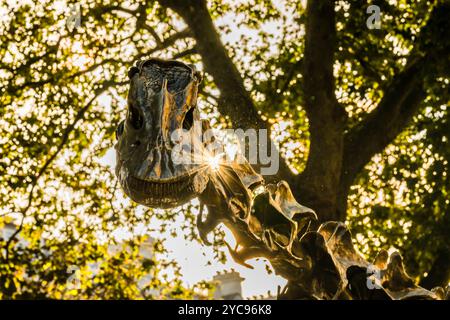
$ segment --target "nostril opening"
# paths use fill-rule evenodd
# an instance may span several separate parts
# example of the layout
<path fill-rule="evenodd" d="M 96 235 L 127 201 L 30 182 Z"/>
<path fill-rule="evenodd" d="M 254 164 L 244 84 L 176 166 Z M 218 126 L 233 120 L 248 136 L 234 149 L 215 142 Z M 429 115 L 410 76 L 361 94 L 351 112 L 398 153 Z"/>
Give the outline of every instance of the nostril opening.
<path fill-rule="evenodd" d="M 132 146 L 130 147 L 135 147 L 139 146 L 141 142 L 138 140 L 136 141 L 130 145 Z"/>
<path fill-rule="evenodd" d="M 194 117 L 194 108 L 191 108 L 186 114 L 183 121 L 182 127 L 186 130 L 190 130 L 193 125 Z"/>

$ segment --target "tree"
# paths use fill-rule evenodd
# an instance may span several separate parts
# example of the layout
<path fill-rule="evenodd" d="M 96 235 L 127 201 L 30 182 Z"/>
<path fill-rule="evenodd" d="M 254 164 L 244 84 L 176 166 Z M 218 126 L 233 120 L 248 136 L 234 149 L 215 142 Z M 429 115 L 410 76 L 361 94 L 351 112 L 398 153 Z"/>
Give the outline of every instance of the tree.
<path fill-rule="evenodd" d="M 206 75 L 202 92 L 204 114 L 219 120 L 220 125 L 241 128 L 268 128 L 283 157 L 278 175 L 267 179 L 286 179 L 300 203 L 315 209 L 321 221 L 346 219 L 357 237 L 360 250 L 369 255 L 381 247 L 398 246 L 405 255 L 408 271 L 429 288 L 449 282 L 448 137 L 449 65 L 448 20 L 450 9 L 448 2 L 398 1 L 396 6 L 384 1 L 373 1 L 382 11 L 381 29 L 367 29 L 366 1 L 289 1 L 278 3 L 267 0 L 242 1 L 160 0 L 133 4 L 97 1 L 81 3 L 82 24 L 70 31 L 66 24 L 65 7 L 58 3 L 43 1 L 33 5 L 1 6 L 9 13 L 1 23 L 1 87 L 2 141 L 0 222 L 18 221 L 18 233 L 30 243 L 23 253 L 14 246 L 16 240 L 2 242 L 2 259 L 13 262 L 0 275 L 20 285 L 2 287 L 4 296 L 14 296 L 20 286 L 27 287 L 31 295 L 40 295 L 32 285 L 16 276 L 20 269 L 34 270 L 43 277 L 41 238 L 54 247 L 49 269 L 68 265 L 56 257 L 70 242 L 74 249 L 63 254 L 87 265 L 105 249 L 98 242 L 99 235 L 112 241 L 113 231 L 120 227 L 133 231 L 140 224 L 147 225 L 156 218 L 167 228 L 180 209 L 166 214 L 140 208 L 124 200 L 111 170 L 100 160 L 113 144 L 113 133 L 125 110 L 124 100 L 127 88 L 127 70 L 136 60 L 154 55 L 202 64 Z M 53 272 L 43 295 L 56 296 L 62 289 L 51 285 L 52 281 L 66 283 L 67 272 Z M 234 25 L 246 31 L 238 43 L 226 43 L 223 39 Z M 187 227 L 195 218 L 190 205 L 182 209 Z M 199 239 L 193 230 L 188 227 L 187 239 Z M 220 231 L 215 240 L 219 255 Z"/>

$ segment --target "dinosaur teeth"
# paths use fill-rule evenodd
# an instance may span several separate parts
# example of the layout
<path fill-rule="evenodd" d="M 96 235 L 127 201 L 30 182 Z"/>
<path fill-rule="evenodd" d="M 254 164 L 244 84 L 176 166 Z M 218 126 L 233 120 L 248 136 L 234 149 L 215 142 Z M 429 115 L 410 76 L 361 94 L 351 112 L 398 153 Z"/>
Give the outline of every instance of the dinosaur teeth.
<path fill-rule="evenodd" d="M 205 188 L 198 184 L 198 178 L 194 179 L 197 175 L 186 176 L 178 180 L 161 182 L 162 181 L 148 181 L 136 178 L 128 174 L 126 180 L 127 187 L 125 191 L 129 197 L 136 202 L 147 206 L 163 208 L 168 208 L 183 204 L 198 195 Z"/>

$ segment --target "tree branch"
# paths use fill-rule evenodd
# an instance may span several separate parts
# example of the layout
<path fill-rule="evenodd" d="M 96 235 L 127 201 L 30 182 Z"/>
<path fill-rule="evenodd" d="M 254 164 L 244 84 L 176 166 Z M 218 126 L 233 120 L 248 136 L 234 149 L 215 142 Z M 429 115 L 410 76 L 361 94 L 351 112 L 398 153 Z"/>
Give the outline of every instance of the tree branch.
<path fill-rule="evenodd" d="M 398 135 L 411 120 L 418 110 L 425 96 L 425 92 L 422 86 L 423 80 L 420 74 L 424 66 L 424 58 L 420 58 L 410 64 L 393 79 L 378 106 L 374 111 L 370 113 L 362 123 L 347 133 L 345 137 L 344 158 L 341 185 L 349 187 L 356 176 L 370 160 L 374 155 L 384 150 L 387 145 Z"/>
<path fill-rule="evenodd" d="M 259 128 L 266 127 L 266 123 L 261 120 L 250 96 L 243 86 L 243 81 L 236 67 L 228 55 L 222 43 L 207 9 L 206 2 L 202 0 L 185 1 L 173 0 L 161 0 L 160 3 L 176 12 L 183 18 L 190 28 L 197 43 L 197 48 L 202 57 L 206 71 L 212 75 L 216 84 L 221 92 L 222 99 L 225 103 L 226 112 L 237 126 L 243 128 Z"/>
<path fill-rule="evenodd" d="M 307 4 L 306 40 L 305 44 L 304 61 L 304 88 L 307 103 L 304 108 L 313 119 L 320 116 L 326 112 L 330 112 L 330 108 L 337 107 L 334 91 L 335 86 L 333 73 L 334 55 L 336 43 L 334 0 L 319 1 L 309 0 Z M 329 102 L 334 102 L 332 106 Z M 324 103 L 325 107 L 321 107 Z"/>
<path fill-rule="evenodd" d="M 376 109 L 371 112 L 360 124 L 349 131 L 344 137 L 344 154 L 339 191 L 339 198 L 341 202 L 339 206 L 340 215 L 345 218 L 346 202 L 348 191 L 356 176 L 371 159 L 376 154 L 383 151 L 410 122 L 419 109 L 426 95 L 426 88 L 424 88 L 424 73 L 436 76 L 442 72 L 447 76 L 449 75 L 448 68 L 445 68 L 450 45 L 447 34 L 449 27 L 448 16 L 450 12 L 450 2 L 440 2 L 434 7 L 426 24 L 422 29 L 415 42 L 414 47 L 410 54 L 405 68 L 400 72 L 386 85 L 384 95 Z"/>
<path fill-rule="evenodd" d="M 194 47 L 185 50 L 181 52 L 179 52 L 173 55 L 172 58 L 173 60 L 178 59 L 180 59 L 191 55 L 196 54 L 198 53 L 196 48 Z"/>
<path fill-rule="evenodd" d="M 394 77 L 390 83 L 386 83 L 384 95 L 376 109 L 369 114 L 366 119 L 347 133 L 345 137 L 345 150 L 342 177 L 342 186 L 349 186 L 353 181 L 356 175 L 370 160 L 375 154 L 381 152 L 408 124 L 419 109 L 421 103 L 425 97 L 424 80 L 423 73 L 439 63 L 448 53 L 448 44 L 444 38 L 443 30 L 448 30 L 448 14 L 450 10 L 450 5 L 437 5 L 432 12 L 426 24 L 421 31 L 410 54 L 405 68 Z"/>
<path fill-rule="evenodd" d="M 305 204 L 314 208 L 322 220 L 333 219 L 334 210 L 336 201 L 336 189 L 339 183 L 343 145 L 343 135 L 346 113 L 335 97 L 335 81 L 333 73 L 334 57 L 336 42 L 335 11 L 335 5 L 333 0 L 320 1 L 314 0 L 309 0 L 307 4 L 306 38 L 303 65 L 304 106 L 309 120 L 310 142 L 310 149 L 307 164 L 299 179 L 300 197 Z"/>
<path fill-rule="evenodd" d="M 267 123 L 261 119 L 250 95 L 246 90 L 243 84 L 243 80 L 238 70 L 232 61 L 221 41 L 210 15 L 205 0 L 199 0 L 185 1 L 183 0 L 158 0 L 163 6 L 171 9 L 180 15 L 188 25 L 196 41 L 196 48 L 202 59 L 206 72 L 212 75 L 214 81 L 221 93 L 218 105 L 219 112 L 229 116 L 235 128 L 250 129 L 255 129 L 268 128 Z M 280 157 L 280 165 L 279 176 L 291 182 L 294 176 L 287 165 L 284 160 Z M 254 165 L 258 169 L 260 165 Z"/>

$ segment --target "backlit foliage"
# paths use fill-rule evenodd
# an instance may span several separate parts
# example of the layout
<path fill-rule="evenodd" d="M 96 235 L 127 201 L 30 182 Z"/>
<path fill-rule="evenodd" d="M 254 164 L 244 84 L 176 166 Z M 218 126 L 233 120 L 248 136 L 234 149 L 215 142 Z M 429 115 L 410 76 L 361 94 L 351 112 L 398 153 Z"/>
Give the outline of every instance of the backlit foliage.
<path fill-rule="evenodd" d="M 137 60 L 152 56 L 181 59 L 201 66 L 200 56 L 196 54 L 195 43 L 182 21 L 155 1 L 19 1 L 9 0 L 1 3 L 0 41 L 0 227 L 13 222 L 17 227 L 17 236 L 0 240 L 0 298 L 130 298 L 193 297 L 194 290 L 183 288 L 175 262 L 164 260 L 164 238 L 154 242 L 155 259 L 147 260 L 139 256 L 138 248 L 148 233 L 183 232 L 187 241 L 199 241 L 194 228 L 196 206 L 190 204 L 172 211 L 151 210 L 139 207 L 127 200 L 120 189 L 110 163 L 115 128 L 126 113 L 127 70 Z M 349 223 L 361 250 L 370 256 L 380 248 L 398 247 L 404 252 L 409 270 L 419 277 L 428 270 L 438 249 L 449 246 L 449 169 L 448 79 L 428 79 L 431 88 L 421 111 L 412 124 L 382 154 L 376 155 L 360 175 L 350 194 Z M 294 171 L 301 172 L 305 165 L 309 146 L 308 120 L 302 107 L 302 64 L 305 28 L 304 1 L 282 1 L 254 0 L 248 1 L 209 1 L 210 11 L 230 55 L 243 76 L 245 85 L 252 95 L 263 118 L 271 124 L 275 140 Z M 431 1 L 376 1 L 383 13 L 382 29 L 369 31 L 365 26 L 367 1 L 337 1 L 337 18 L 338 44 L 335 67 L 337 97 L 349 114 L 349 122 L 356 125 L 382 97 L 382 84 L 402 67 L 416 35 L 430 11 Z M 218 90 L 207 74 L 201 88 L 200 107 L 204 116 L 210 117 L 214 126 L 229 126 L 228 121 L 216 113 Z M 81 25 L 70 31 L 66 25 L 69 4 L 81 3 Z M 69 266 L 77 266 L 81 285 L 77 291 L 70 286 Z M 225 259 L 220 244 L 223 233 L 219 230 L 214 237 L 218 261 Z M 186 216 L 182 230 L 174 230 L 170 225 L 179 214 Z M 153 274 L 143 288 L 137 284 L 145 274 Z M 107 247 L 118 244 L 116 252 L 110 252 Z M 91 271 L 94 264 L 100 266 L 96 274 Z M 208 285 L 200 284 L 202 291 Z"/>

